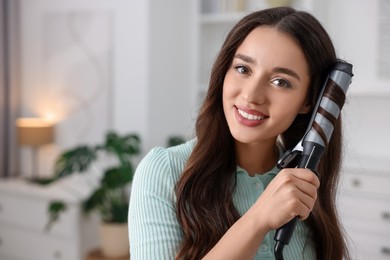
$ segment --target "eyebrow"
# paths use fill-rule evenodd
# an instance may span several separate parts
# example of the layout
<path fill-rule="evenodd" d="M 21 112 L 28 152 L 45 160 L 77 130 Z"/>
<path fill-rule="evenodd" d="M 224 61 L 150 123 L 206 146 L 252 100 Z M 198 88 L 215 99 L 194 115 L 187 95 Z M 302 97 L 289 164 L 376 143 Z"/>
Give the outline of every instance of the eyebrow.
<path fill-rule="evenodd" d="M 274 67 L 272 71 L 274 72 L 286 74 L 296 78 L 296 79 L 300 80 L 300 78 L 298 74 L 294 71 L 290 69 L 282 67 Z M 233 57 L 236 58 L 240 59 L 243 61 L 253 65 L 257 65 L 257 63 L 255 59 L 249 56 L 242 54 L 238 53 Z"/>
<path fill-rule="evenodd" d="M 282 67 L 277 67 L 272 70 L 275 72 L 286 74 L 296 78 L 296 79 L 300 80 L 300 78 L 298 74 L 294 71 L 290 69 Z"/>
<path fill-rule="evenodd" d="M 255 60 L 255 59 L 252 58 L 252 57 L 245 55 L 237 53 L 234 57 L 235 58 L 237 58 L 243 60 L 245 62 L 255 65 L 257 64 Z"/>

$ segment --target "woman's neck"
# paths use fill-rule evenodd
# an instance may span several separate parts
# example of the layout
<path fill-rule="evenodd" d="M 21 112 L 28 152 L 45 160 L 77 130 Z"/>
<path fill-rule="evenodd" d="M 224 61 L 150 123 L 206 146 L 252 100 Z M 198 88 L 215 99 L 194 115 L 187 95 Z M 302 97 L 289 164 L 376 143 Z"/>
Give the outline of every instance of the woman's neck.
<path fill-rule="evenodd" d="M 271 170 L 275 165 L 279 158 L 279 152 L 275 141 L 273 142 L 257 144 L 248 144 L 236 142 L 236 151 L 237 161 L 238 165 L 247 171 L 250 176 L 254 176 L 256 174 L 262 174 L 267 172 Z"/>

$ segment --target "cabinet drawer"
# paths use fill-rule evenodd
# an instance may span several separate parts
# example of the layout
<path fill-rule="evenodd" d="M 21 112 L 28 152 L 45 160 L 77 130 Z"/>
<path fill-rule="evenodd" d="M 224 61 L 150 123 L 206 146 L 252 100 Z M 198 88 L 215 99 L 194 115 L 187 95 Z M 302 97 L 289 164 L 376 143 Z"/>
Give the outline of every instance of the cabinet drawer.
<path fill-rule="evenodd" d="M 1 225 L 0 226 L 0 256 L 6 256 L 12 259 L 22 259 L 59 260 L 82 259 L 77 253 L 80 252 L 76 241 L 72 241 L 72 239 L 62 239 L 45 233 L 29 232 Z"/>
<path fill-rule="evenodd" d="M 373 260 L 371 259 L 380 260 L 386 260 L 390 259 L 390 237 L 387 235 L 383 235 L 381 236 L 366 232 L 362 232 L 358 230 L 352 229 L 347 229 L 348 240 L 349 248 L 351 255 L 351 259 L 358 260 Z"/>
<path fill-rule="evenodd" d="M 344 170 L 342 177 L 342 181 L 340 185 L 340 189 L 353 193 L 363 193 L 390 198 L 390 191 L 389 187 L 390 179 L 390 173 L 377 171 L 373 170 L 352 169 Z"/>
<path fill-rule="evenodd" d="M 390 234 L 390 202 L 385 200 L 379 200 L 368 199 L 363 197 L 357 196 L 353 196 L 349 194 L 340 194 L 338 201 L 338 205 L 340 217 L 342 222 L 346 225 L 351 226 L 356 226 L 362 229 L 371 231 L 376 232 L 382 234 Z"/>
<path fill-rule="evenodd" d="M 1 223 L 11 226 L 16 226 L 39 232 L 43 231 L 48 221 L 48 207 L 49 201 L 32 198 L 20 197 L 16 195 L 10 195 L 6 193 L 0 193 L 0 223 Z M 55 223 L 50 231 L 50 233 L 62 236 L 73 237 L 78 232 L 76 222 L 77 224 L 78 209 L 74 206 L 69 206 L 66 212 L 60 216 L 60 220 Z"/>

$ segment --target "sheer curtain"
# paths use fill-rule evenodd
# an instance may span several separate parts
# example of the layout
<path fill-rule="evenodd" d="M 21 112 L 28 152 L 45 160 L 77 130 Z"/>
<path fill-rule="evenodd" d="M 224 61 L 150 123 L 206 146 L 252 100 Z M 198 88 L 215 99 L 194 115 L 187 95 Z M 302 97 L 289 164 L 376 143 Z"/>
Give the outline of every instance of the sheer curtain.
<path fill-rule="evenodd" d="M 16 175 L 17 171 L 16 154 L 17 150 L 16 145 L 16 137 L 15 124 L 14 124 L 17 112 L 17 89 L 16 89 L 12 79 L 13 70 L 11 68 L 15 67 L 14 50 L 15 47 L 10 48 L 10 44 L 13 40 L 10 34 L 10 29 L 15 29 L 15 23 L 11 26 L 9 19 L 16 9 L 17 1 L 7 0 L 0 0 L 0 82 L 0 177 L 7 177 Z"/>
<path fill-rule="evenodd" d="M 0 123 L 1 121 L 0 128 L 0 175 L 2 176 L 7 174 L 8 168 L 8 162 L 6 148 L 7 147 L 8 131 L 7 123 L 8 121 L 7 117 L 8 113 L 8 90 L 6 82 L 6 53 L 5 49 L 6 49 L 5 25 L 5 0 L 0 0 L 1 7 L 0 18 L 0 33 L 1 37 L 0 42 L 0 58 L 1 62 L 0 67 Z"/>

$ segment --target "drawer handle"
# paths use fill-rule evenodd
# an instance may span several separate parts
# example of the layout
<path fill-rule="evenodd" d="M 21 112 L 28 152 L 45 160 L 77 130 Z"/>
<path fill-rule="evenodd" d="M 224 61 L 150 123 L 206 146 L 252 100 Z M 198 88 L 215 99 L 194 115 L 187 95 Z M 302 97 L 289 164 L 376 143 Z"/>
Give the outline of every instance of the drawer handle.
<path fill-rule="evenodd" d="M 390 220 L 390 212 L 383 212 L 382 214 L 382 218 L 385 220 Z"/>
<path fill-rule="evenodd" d="M 390 255 L 390 248 L 386 247 L 382 247 L 381 249 L 381 253 L 385 255 Z"/>

